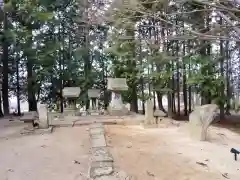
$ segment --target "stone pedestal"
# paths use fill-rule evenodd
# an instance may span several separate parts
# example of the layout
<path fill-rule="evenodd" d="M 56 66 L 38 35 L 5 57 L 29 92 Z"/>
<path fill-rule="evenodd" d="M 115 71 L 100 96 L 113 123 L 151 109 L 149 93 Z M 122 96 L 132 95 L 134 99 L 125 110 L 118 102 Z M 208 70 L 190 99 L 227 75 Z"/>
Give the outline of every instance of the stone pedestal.
<path fill-rule="evenodd" d="M 127 87 L 126 79 L 124 78 L 108 78 L 108 89 L 111 90 L 112 94 L 111 102 L 110 103 L 108 109 L 110 115 L 117 116 L 121 116 L 129 114 L 129 112 L 128 110 L 123 103 L 120 91 L 124 91 L 128 90 L 128 85 Z"/>

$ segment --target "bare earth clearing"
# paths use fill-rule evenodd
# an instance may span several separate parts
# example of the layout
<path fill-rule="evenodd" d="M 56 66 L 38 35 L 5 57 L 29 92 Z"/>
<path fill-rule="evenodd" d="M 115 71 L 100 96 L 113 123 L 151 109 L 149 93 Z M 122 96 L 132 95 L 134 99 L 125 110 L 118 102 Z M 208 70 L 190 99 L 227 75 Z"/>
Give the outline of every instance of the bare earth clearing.
<path fill-rule="evenodd" d="M 201 142 L 190 139 L 189 135 L 187 133 L 185 124 L 184 123 L 179 127 L 173 127 L 153 129 L 144 129 L 140 126 L 122 126 L 110 125 L 105 127 L 108 144 L 114 159 L 115 166 L 134 176 L 139 180 L 202 180 L 206 179 L 211 180 L 220 180 L 224 179 L 239 180 L 240 176 L 240 160 L 234 162 L 233 155 L 229 153 L 231 147 L 240 148 L 240 136 L 226 129 L 221 129 L 214 127 L 210 127 L 211 142 Z"/>
<path fill-rule="evenodd" d="M 21 137 L 12 135 L 19 130 L 20 126 L 10 127 L 3 127 L 3 123 L 1 123 L 0 132 L 0 179 L 3 180 L 81 180 L 80 172 L 87 174 L 90 144 L 88 132 L 85 127 L 63 128 L 56 128 L 52 134 L 20 136 Z"/>

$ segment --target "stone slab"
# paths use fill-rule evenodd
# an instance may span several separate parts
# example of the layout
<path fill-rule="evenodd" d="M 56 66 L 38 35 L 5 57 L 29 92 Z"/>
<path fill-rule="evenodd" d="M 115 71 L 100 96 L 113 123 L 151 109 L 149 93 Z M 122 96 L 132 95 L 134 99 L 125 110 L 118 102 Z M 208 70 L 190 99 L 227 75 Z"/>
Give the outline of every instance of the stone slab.
<path fill-rule="evenodd" d="M 91 128 L 90 131 L 90 135 L 92 136 L 100 134 L 104 134 L 104 128 L 102 127 L 98 127 L 100 128 Z"/>
<path fill-rule="evenodd" d="M 158 124 L 148 124 L 142 123 L 142 126 L 146 129 L 154 128 L 158 128 Z"/>
<path fill-rule="evenodd" d="M 103 128 L 104 127 L 102 123 L 94 123 L 90 125 L 90 129 L 95 128 Z"/>
<path fill-rule="evenodd" d="M 45 134 L 49 134 L 53 132 L 53 128 L 51 125 L 49 128 L 45 129 L 23 129 L 20 133 L 23 135 L 36 135 Z"/>
<path fill-rule="evenodd" d="M 113 162 L 113 158 L 109 151 L 106 147 L 103 147 L 99 148 L 93 148 L 92 151 L 92 159 L 91 157 L 92 162 Z"/>
<path fill-rule="evenodd" d="M 89 170 L 90 178 L 94 178 L 106 175 L 108 175 L 112 174 L 114 170 L 113 167 L 113 162 L 92 162 L 90 166 L 90 172 Z"/>
<path fill-rule="evenodd" d="M 136 180 L 136 178 L 132 176 L 129 176 L 126 172 L 122 171 L 118 171 L 116 172 L 115 172 L 112 174 L 108 176 L 105 176 L 97 177 L 93 180 Z"/>
<path fill-rule="evenodd" d="M 106 147 L 106 143 L 105 138 L 103 134 L 99 134 L 101 135 L 97 135 L 91 138 L 92 144 L 92 148 L 105 147 Z"/>

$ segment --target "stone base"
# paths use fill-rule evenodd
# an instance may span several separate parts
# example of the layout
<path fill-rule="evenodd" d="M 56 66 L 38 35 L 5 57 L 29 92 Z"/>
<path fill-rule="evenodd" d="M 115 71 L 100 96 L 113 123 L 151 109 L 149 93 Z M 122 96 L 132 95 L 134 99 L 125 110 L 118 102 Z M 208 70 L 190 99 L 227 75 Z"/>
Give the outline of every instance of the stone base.
<path fill-rule="evenodd" d="M 100 112 L 90 112 L 90 116 L 91 115 L 95 116 L 100 115 Z"/>
<path fill-rule="evenodd" d="M 87 116 L 87 111 L 82 111 L 80 112 L 81 116 Z"/>
<path fill-rule="evenodd" d="M 191 138 L 196 140 L 203 141 L 207 140 L 207 133 L 208 132 L 204 133 L 202 127 L 200 126 L 191 125 L 189 122 L 189 127 L 188 127 L 189 129 Z"/>
<path fill-rule="evenodd" d="M 129 111 L 125 109 L 113 109 L 109 110 L 109 115 L 112 116 L 122 116 L 129 115 Z"/>
<path fill-rule="evenodd" d="M 143 122 L 142 126 L 146 129 L 153 128 L 158 128 L 158 124 L 145 124 Z"/>
<path fill-rule="evenodd" d="M 76 112 L 78 112 L 74 109 L 64 109 L 63 113 L 65 117 L 66 116 L 76 116 Z"/>
<path fill-rule="evenodd" d="M 24 128 L 20 133 L 23 135 L 32 135 L 32 134 L 36 135 L 45 134 L 49 134 L 53 132 L 53 128 L 51 125 L 49 128 L 45 129 L 38 129 Z"/>

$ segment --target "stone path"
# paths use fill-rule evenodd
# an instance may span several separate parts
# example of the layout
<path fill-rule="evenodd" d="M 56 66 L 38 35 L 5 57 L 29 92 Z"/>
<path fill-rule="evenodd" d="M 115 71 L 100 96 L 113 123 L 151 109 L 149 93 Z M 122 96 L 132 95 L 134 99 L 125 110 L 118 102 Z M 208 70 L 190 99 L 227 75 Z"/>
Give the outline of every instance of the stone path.
<path fill-rule="evenodd" d="M 102 123 L 94 123 L 90 125 L 90 130 L 89 130 L 92 148 L 91 149 L 91 154 L 89 172 L 89 176 L 91 179 L 98 180 L 133 180 L 133 177 L 129 176 L 123 171 L 116 171 L 113 166 L 113 158 L 108 149 L 105 137 L 105 132 L 104 127 Z"/>

